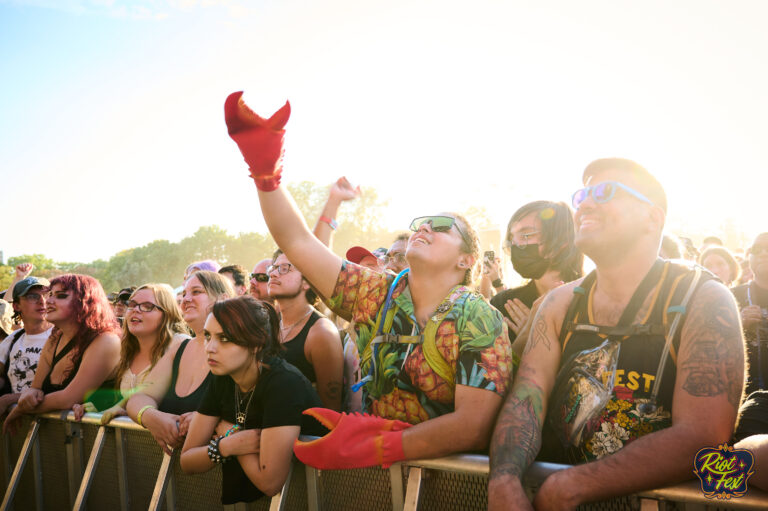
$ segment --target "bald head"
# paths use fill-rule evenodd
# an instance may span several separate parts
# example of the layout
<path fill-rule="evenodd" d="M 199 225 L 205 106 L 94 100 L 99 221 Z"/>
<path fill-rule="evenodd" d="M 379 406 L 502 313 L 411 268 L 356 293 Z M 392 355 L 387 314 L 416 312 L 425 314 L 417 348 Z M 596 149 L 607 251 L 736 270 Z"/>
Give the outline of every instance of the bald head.
<path fill-rule="evenodd" d="M 268 296 L 267 287 L 268 277 L 266 276 L 266 272 L 271 263 L 271 259 L 263 259 L 254 266 L 252 274 L 250 278 L 250 294 L 257 299 L 272 302 L 271 298 Z"/>

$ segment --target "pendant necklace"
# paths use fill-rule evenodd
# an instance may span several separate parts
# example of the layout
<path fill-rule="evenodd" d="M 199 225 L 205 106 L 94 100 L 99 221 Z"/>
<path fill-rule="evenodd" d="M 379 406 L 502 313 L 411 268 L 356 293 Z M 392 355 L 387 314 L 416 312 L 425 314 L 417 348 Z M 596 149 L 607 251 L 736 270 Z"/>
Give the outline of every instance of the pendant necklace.
<path fill-rule="evenodd" d="M 283 326 L 283 322 L 281 317 L 280 323 L 280 327 L 281 339 L 283 342 L 287 339 L 289 335 L 297 325 L 298 325 L 303 321 L 312 313 L 314 309 L 310 307 L 306 314 L 305 314 L 297 321 L 287 326 Z"/>
<path fill-rule="evenodd" d="M 241 396 L 241 392 L 238 384 L 235 382 L 235 392 L 236 414 L 236 422 L 240 429 L 245 429 L 245 423 L 250 404 L 254 394 L 256 385 L 249 391 L 249 397 L 244 409 L 241 412 L 242 402 L 245 398 L 245 396 Z M 260 374 L 261 364 L 259 361 L 258 371 Z"/>

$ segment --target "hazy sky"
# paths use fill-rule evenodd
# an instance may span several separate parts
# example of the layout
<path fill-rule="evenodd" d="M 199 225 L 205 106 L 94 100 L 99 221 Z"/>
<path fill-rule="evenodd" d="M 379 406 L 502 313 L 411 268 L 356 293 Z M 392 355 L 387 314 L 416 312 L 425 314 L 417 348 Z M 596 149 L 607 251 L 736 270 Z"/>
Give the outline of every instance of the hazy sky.
<path fill-rule="evenodd" d="M 750 234 L 768 229 L 763 203 L 768 182 L 768 30 L 768 1 L 750 1 L 420 1 L 56 0 L 0 1 L 0 195 L 7 218 L 0 228 L 0 247 L 7 256 L 39 252 L 60 261 L 89 261 L 158 239 L 180 240 L 202 225 L 217 224 L 233 233 L 265 230 L 253 184 L 223 121 L 223 102 L 230 92 L 242 89 L 251 108 L 267 116 L 289 98 L 294 110 L 288 125 L 284 179 L 330 183 L 342 174 L 392 200 L 386 224 L 401 228 L 418 215 L 483 205 L 501 223 L 524 201 L 541 198 L 568 200 L 589 160 L 605 156 L 632 157 L 660 177 L 670 196 L 670 225 L 678 232 L 719 225 L 730 216 Z"/>

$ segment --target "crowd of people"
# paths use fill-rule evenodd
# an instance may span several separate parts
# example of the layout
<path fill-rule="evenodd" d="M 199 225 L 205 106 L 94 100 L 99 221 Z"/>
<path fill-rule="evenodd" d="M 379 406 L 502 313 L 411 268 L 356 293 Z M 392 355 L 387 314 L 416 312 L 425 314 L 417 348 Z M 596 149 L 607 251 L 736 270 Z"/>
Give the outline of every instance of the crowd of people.
<path fill-rule="evenodd" d="M 225 101 L 225 119 L 256 183 L 262 214 L 279 251 L 256 262 L 250 275 L 243 266 L 196 260 L 188 266 L 179 297 L 167 284 L 139 283 L 107 296 L 97 280 L 85 275 L 64 275 L 49 281 L 34 276 L 31 264 L 18 265 L 2 309 L 0 364 L 3 388 L 0 404 L 4 434 L 15 433 L 23 415 L 72 409 L 76 418 L 98 411 L 104 424 L 123 414 L 148 430 L 165 453 L 181 450 L 181 469 L 194 474 L 223 463 L 222 503 L 231 504 L 277 493 L 286 480 L 292 455 L 319 469 L 353 469 L 466 452 L 490 453 L 489 502 L 490 509 L 562 509 L 686 480 L 691 474 L 693 456 L 699 449 L 734 442 L 756 453 L 755 485 L 768 489 L 768 428 L 768 233 L 759 234 L 743 254 L 735 255 L 713 237 L 697 248 L 690 240 L 664 234 L 667 200 L 662 184 L 640 164 L 621 158 L 599 159 L 588 165 L 570 203 L 541 199 L 516 208 L 506 229 L 505 253 L 524 285 L 507 289 L 500 257 L 482 252 L 476 231 L 464 216 L 449 211 L 414 218 L 409 233 L 396 236 L 389 248 L 350 247 L 343 259 L 331 251 L 338 207 L 361 193 L 342 178 L 333 184 L 316 226 L 310 230 L 280 180 L 283 136 L 290 112 L 288 104 L 267 120 L 253 113 L 236 92 Z M 572 465 L 548 477 L 530 502 L 521 479 L 535 459 Z M 584 276 L 584 255 L 596 268 Z"/>

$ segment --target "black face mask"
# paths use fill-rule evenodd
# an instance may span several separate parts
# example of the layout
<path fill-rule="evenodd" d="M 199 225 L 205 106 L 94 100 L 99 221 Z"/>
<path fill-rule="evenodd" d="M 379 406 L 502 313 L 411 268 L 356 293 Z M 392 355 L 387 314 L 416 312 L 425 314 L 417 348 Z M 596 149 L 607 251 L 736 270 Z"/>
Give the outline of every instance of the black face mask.
<path fill-rule="evenodd" d="M 510 250 L 510 258 L 515 271 L 524 278 L 535 279 L 541 278 L 547 270 L 550 262 L 539 254 L 539 244 L 529 244 L 525 246 L 521 247 L 513 245 Z"/>

